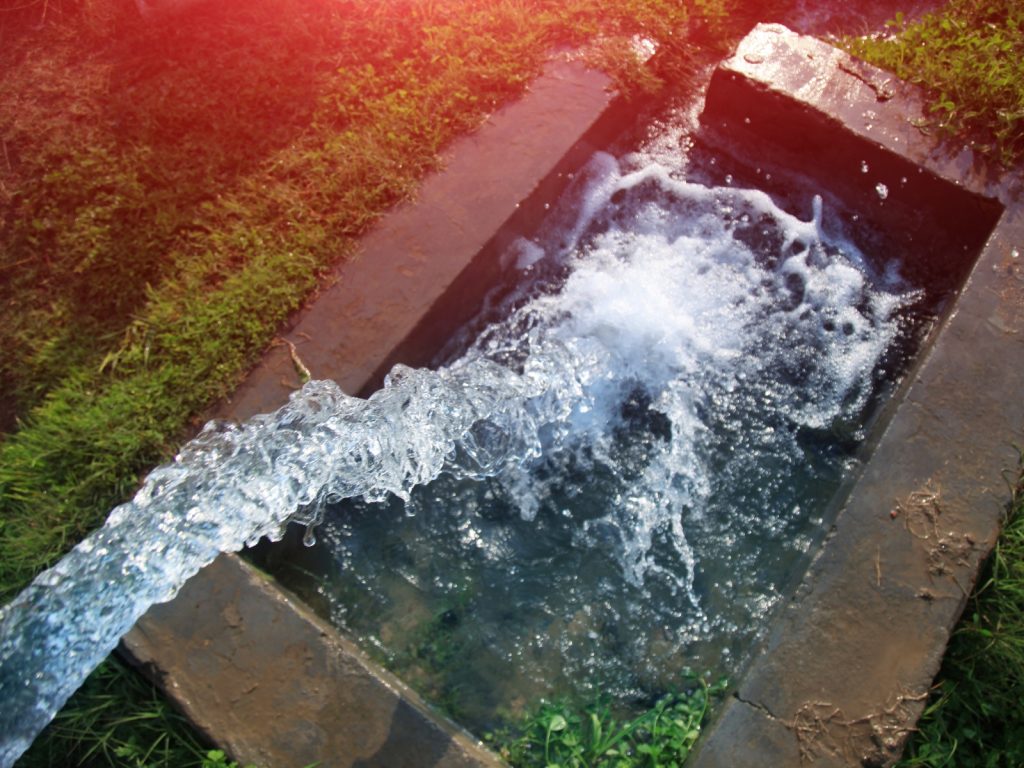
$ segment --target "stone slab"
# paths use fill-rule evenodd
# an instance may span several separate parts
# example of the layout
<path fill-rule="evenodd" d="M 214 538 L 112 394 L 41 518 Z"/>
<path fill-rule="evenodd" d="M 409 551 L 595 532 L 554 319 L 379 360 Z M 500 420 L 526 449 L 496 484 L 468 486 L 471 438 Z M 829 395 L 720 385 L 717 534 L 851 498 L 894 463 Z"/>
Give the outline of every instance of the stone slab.
<path fill-rule="evenodd" d="M 455 142 L 444 156 L 444 169 L 424 180 L 416 198 L 388 212 L 363 240 L 356 257 L 338 267 L 328 285 L 292 322 L 284 335 L 315 378 L 334 378 L 351 395 L 372 392 L 395 361 L 418 366 L 434 355 L 455 328 L 475 314 L 502 271 L 502 253 L 514 236 L 528 234 L 577 168 L 630 120 L 627 110 L 614 106 L 608 77 L 567 58 L 553 59 L 522 99 L 494 113 L 478 131 Z M 501 762 L 462 731 L 427 708 L 411 692 L 278 587 L 264 581 L 236 555 L 224 555 L 193 578 L 175 600 L 152 608 L 123 640 L 122 651 L 157 678 L 194 724 L 241 764 L 285 768 L 291 766 L 408 768 L 491 766 Z M 300 384 L 287 344 L 272 347 L 231 398 L 207 417 L 241 419 L 279 407 Z"/>
<path fill-rule="evenodd" d="M 757 26 L 712 76 L 702 117 L 703 141 L 724 146 L 738 146 L 745 155 L 788 175 L 801 174 L 842 200 L 844 205 L 877 231 L 885 232 L 895 248 L 907 256 L 904 273 L 919 285 L 946 279 L 959 287 L 971 262 L 963 254 L 976 253 L 1001 213 L 994 173 L 967 153 L 951 151 L 920 129 L 927 112 L 919 90 L 815 38 L 795 34 L 778 24 Z"/>
<path fill-rule="evenodd" d="M 942 142 L 924 127 L 930 114 L 922 90 L 813 36 L 796 34 L 780 24 L 760 24 L 740 42 L 735 53 L 716 68 L 706 104 L 706 118 L 729 120 L 734 116 L 732 130 L 750 130 L 764 136 L 784 150 L 823 149 L 831 154 L 851 137 L 860 140 L 860 151 L 872 151 L 872 147 L 882 148 L 910 163 L 915 170 L 918 166 L 954 185 L 979 191 L 985 189 L 994 194 L 1003 179 L 997 168 L 979 163 L 968 148 Z M 831 135 L 791 121 L 793 112 L 809 107 L 819 112 L 819 124 L 827 124 L 839 132 Z M 871 170 L 862 174 L 859 162 L 846 168 L 851 178 L 876 183 Z M 766 110 L 760 105 L 770 99 L 777 103 Z"/>
<path fill-rule="evenodd" d="M 957 177 L 931 139 L 905 124 L 920 115 L 918 98 L 880 73 L 815 40 L 795 35 L 778 26 L 761 26 L 752 33 L 713 78 L 705 118 L 711 123 L 742 109 L 752 109 L 751 124 L 774 122 L 768 133 L 791 143 L 797 130 L 803 146 L 802 164 L 831 173 L 846 154 L 830 152 L 832 147 L 861 143 L 884 173 L 894 152 L 920 164 L 931 185 L 957 190 L 936 212 L 926 206 L 938 193 L 914 198 L 926 217 L 949 216 L 972 227 L 992 220 L 992 211 L 1003 211 L 951 313 L 906 385 L 860 475 L 839 510 L 827 541 L 790 601 L 778 613 L 761 648 L 722 715 L 706 733 L 691 764 L 699 768 L 742 765 L 885 766 L 895 762 L 924 705 L 951 630 L 960 615 L 981 563 L 993 545 L 1010 495 L 1003 472 L 1015 468 L 1024 419 L 1024 400 L 1020 396 L 1024 366 L 1024 268 L 1018 254 L 1024 247 L 1024 217 L 1019 205 L 1004 210 L 986 195 L 997 191 L 990 176 Z M 862 122 L 866 110 L 874 112 L 870 130 Z M 767 99 L 776 105 L 762 112 Z"/>

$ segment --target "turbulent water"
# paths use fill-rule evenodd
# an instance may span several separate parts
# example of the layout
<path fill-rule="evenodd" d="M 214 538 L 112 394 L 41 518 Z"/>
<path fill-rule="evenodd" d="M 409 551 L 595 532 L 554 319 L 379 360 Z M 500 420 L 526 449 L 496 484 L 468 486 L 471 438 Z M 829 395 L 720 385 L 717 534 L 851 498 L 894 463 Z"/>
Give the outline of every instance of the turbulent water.
<path fill-rule="evenodd" d="M 488 478 L 500 500 L 526 522 L 560 507 L 560 470 L 607 479 L 614 506 L 577 520 L 574 529 L 599 542 L 626 583 L 686 605 L 695 634 L 714 620 L 714 601 L 748 604 L 747 616 L 763 615 L 765 598 L 750 592 L 746 580 L 714 576 L 717 597 L 699 588 L 702 564 L 695 561 L 687 525 L 724 552 L 748 530 L 779 533 L 792 509 L 759 513 L 755 495 L 772 492 L 778 476 L 804 463 L 808 439 L 855 422 L 871 394 L 878 361 L 899 330 L 899 311 L 913 299 L 894 272 L 877 273 L 855 248 L 822 232 L 820 199 L 809 222 L 779 211 L 764 193 L 687 184 L 657 162 L 627 173 L 612 157 L 598 156 L 590 168 L 573 218 L 554 247 L 524 242 L 514 256 L 522 270 L 543 276 L 505 320 L 486 329 L 466 354 L 437 371 L 397 368 L 369 401 L 347 397 L 332 382 L 311 382 L 280 410 L 239 425 L 211 424 L 168 465 L 155 470 L 132 501 L 112 511 L 107 523 L 0 611 L 0 766 L 10 766 L 91 670 L 152 603 L 169 600 L 190 576 L 218 555 L 265 537 L 280 538 L 288 521 L 313 522 L 327 502 L 349 497 L 410 499 L 413 489 L 439 477 Z M 748 504 L 732 522 L 709 519 L 721 476 L 742 475 L 754 453 L 768 458 L 747 485 Z"/>
<path fill-rule="evenodd" d="M 904 334 L 903 311 L 920 296 L 906 287 L 894 267 L 879 271 L 850 242 L 824 231 L 822 201 L 808 193 L 806 222 L 781 211 L 764 192 L 690 184 L 666 161 L 598 155 L 586 170 L 566 215 L 549 236 L 517 243 L 510 253 L 530 287 L 505 302 L 501 320 L 478 329 L 470 347 L 444 369 L 449 374 L 491 365 L 538 383 L 528 410 L 538 415 L 525 434 L 494 417 L 473 427 L 480 443 L 456 458 L 459 470 L 413 492 L 407 503 L 349 504 L 330 510 L 320 534 L 324 551 L 300 557 L 300 569 L 318 569 L 325 578 L 295 584 L 340 624 L 380 651 L 409 679 L 456 710 L 465 724 L 482 731 L 498 726 L 502 715 L 552 695 L 585 698 L 600 692 L 622 703 L 646 700 L 678 682 L 683 668 L 720 673 L 734 670 L 819 532 L 822 510 L 837 487 L 884 367 L 885 351 Z"/>

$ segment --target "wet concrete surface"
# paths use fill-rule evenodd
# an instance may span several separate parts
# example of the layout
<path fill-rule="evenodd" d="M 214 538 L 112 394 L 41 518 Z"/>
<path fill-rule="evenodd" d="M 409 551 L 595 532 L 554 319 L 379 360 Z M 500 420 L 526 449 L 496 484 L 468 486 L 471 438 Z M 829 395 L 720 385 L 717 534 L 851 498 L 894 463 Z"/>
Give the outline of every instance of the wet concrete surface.
<path fill-rule="evenodd" d="M 244 765 L 271 766 L 346 766 L 404 768 L 482 768 L 504 764 L 464 732 L 433 714 L 410 688 L 369 660 L 362 652 L 304 606 L 238 557 L 223 557 L 186 585 L 173 602 L 155 607 L 135 629 L 127 644 L 134 658 L 149 667 L 168 692 L 202 730 Z"/>

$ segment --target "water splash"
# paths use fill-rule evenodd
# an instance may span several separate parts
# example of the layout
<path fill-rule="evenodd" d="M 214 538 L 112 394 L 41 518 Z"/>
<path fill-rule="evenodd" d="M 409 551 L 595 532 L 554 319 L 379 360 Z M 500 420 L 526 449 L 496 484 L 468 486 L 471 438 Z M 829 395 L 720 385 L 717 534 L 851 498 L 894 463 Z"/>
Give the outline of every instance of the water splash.
<path fill-rule="evenodd" d="M 484 331 L 466 355 L 436 372 L 396 367 L 381 390 L 366 401 L 348 397 L 332 382 L 310 382 L 280 410 L 239 425 L 212 423 L 169 464 L 151 473 L 133 500 L 113 510 L 105 524 L 0 611 L 0 766 L 10 766 L 92 670 L 150 605 L 171 599 L 186 580 L 221 553 L 235 551 L 264 537 L 279 539 L 289 521 L 314 524 L 324 503 L 350 497 L 409 499 L 410 491 L 446 472 L 465 477 L 494 477 L 515 495 L 522 517 L 530 519 L 555 491 L 536 477 L 534 464 L 559 446 L 586 442 L 595 463 L 609 462 L 617 447 L 606 427 L 636 416 L 670 436 L 644 455 L 624 488 L 616 528 L 624 574 L 635 585 L 659 573 L 652 553 L 656 540 L 667 540 L 684 567 L 668 576 L 673 590 L 695 605 L 693 556 L 680 520 L 680 508 L 697 508 L 712 489 L 706 457 L 699 450 L 708 427 L 699 414 L 712 407 L 728 414 L 732 398 L 742 395 L 781 403 L 785 418 L 797 427 L 822 428 L 862 407 L 870 393 L 872 370 L 897 329 L 896 311 L 911 300 L 895 275 L 876 275 L 855 247 L 828 239 L 822 231 L 820 199 L 809 223 L 780 211 L 764 193 L 688 185 L 657 164 L 629 173 L 610 156 L 598 156 L 589 170 L 574 216 L 557 249 L 528 244 L 516 262 L 522 268 L 557 276 L 507 319 Z"/>
<path fill-rule="evenodd" d="M 600 155 L 581 175 L 585 182 L 553 234 L 517 244 L 509 260 L 536 279 L 503 319 L 483 329 L 454 367 L 484 358 L 515 370 L 539 354 L 573 373 L 558 385 L 566 416 L 550 424 L 537 456 L 504 469 L 477 487 L 446 481 L 415 496 L 416 520 L 406 522 L 394 505 L 346 505 L 324 525 L 325 552 L 298 565 L 316 569 L 329 556 L 345 574 L 311 588 L 340 625 L 403 663 L 403 652 L 423 641 L 412 615 L 428 618 L 465 599 L 475 618 L 446 635 L 470 647 L 450 673 L 418 668 L 411 675 L 458 687 L 463 722 L 481 732 L 497 725 L 495 703 L 528 700 L 541 696 L 604 693 L 626 704 L 672 683 L 672 671 L 689 664 L 705 669 L 726 651 L 737 661 L 779 598 L 784 581 L 813 541 L 814 515 L 834 487 L 875 386 L 880 356 L 900 331 L 899 312 L 915 299 L 895 270 L 875 269 L 854 246 L 825 231 L 823 200 L 814 197 L 807 222 L 784 213 L 764 193 L 696 185 L 677 179 L 675 166 L 648 157 Z"/>

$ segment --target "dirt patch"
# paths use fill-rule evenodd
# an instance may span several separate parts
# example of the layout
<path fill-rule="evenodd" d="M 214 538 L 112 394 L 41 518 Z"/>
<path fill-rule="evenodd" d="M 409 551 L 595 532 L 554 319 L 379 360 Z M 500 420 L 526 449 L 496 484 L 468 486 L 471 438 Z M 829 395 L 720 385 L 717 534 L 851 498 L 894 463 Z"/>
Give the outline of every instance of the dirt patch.
<path fill-rule="evenodd" d="M 897 695 L 878 710 L 856 718 L 848 718 L 841 708 L 827 702 L 806 702 L 796 713 L 794 719 L 786 725 L 796 734 L 799 745 L 801 763 L 813 763 L 825 756 L 841 758 L 845 764 L 877 768 L 890 765 L 900 756 L 907 736 L 914 730 L 918 711 L 909 704 L 926 700 L 929 691 L 918 693 L 905 692 Z M 869 745 L 869 751 L 865 752 L 865 745 Z"/>
<path fill-rule="evenodd" d="M 948 576 L 967 595 L 967 589 L 956 578 L 956 569 L 971 567 L 971 556 L 977 548 L 976 538 L 972 533 L 955 530 L 953 525 L 944 520 L 940 490 L 930 481 L 919 490 L 913 492 L 896 504 L 890 514 L 893 519 L 902 519 L 905 530 L 912 536 L 924 543 L 928 574 L 933 577 Z M 918 595 L 925 599 L 929 597 L 923 590 Z"/>

